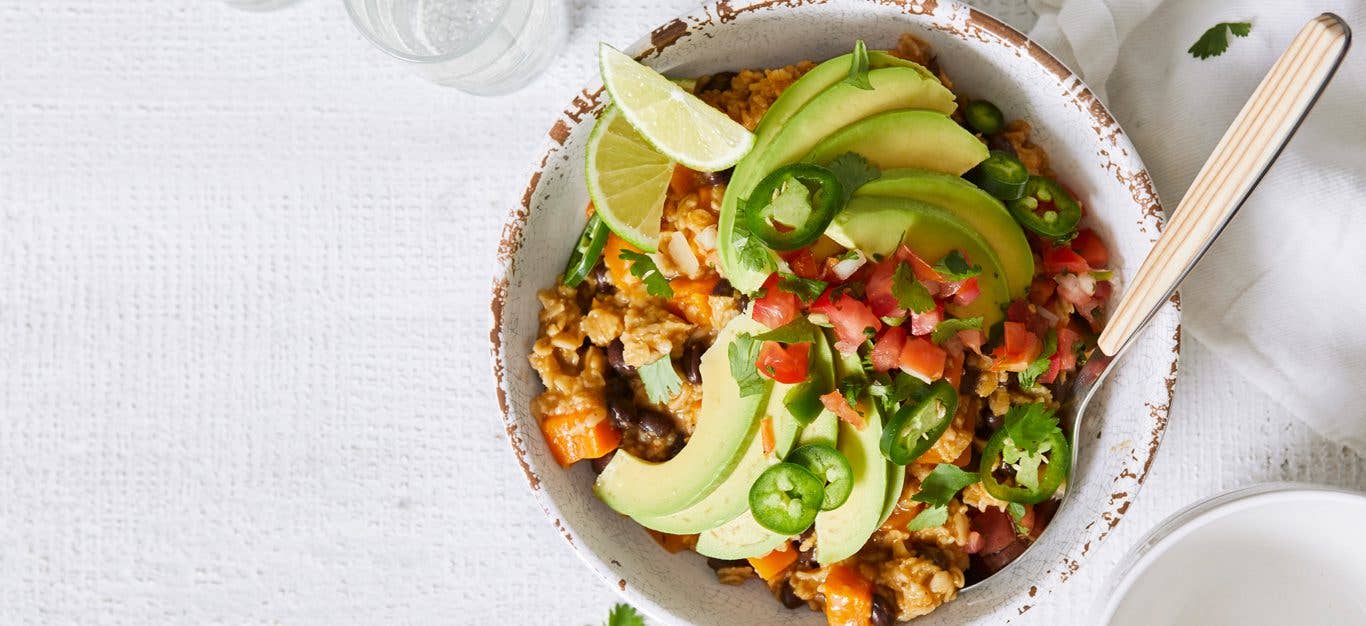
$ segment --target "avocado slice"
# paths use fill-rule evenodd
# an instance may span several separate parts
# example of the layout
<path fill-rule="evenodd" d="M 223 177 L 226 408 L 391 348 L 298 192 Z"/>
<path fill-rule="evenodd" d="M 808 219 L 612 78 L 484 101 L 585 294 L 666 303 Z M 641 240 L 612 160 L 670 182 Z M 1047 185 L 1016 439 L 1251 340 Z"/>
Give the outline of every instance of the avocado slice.
<path fill-rule="evenodd" d="M 771 109 L 765 116 L 774 115 L 776 120 L 787 114 L 787 119 L 779 124 L 771 139 L 760 138 L 753 150 L 737 165 L 723 200 L 718 229 L 718 244 L 722 272 L 734 287 L 746 293 L 753 293 L 767 277 L 766 273 L 742 265 L 739 261 L 739 251 L 733 241 L 739 199 L 747 196 L 764 176 L 779 167 L 799 160 L 832 132 L 866 117 L 885 111 L 910 107 L 950 114 L 957 108 L 953 94 L 936 80 L 927 78 L 914 68 L 897 66 L 872 70 L 867 75 L 874 89 L 866 90 L 839 82 L 829 85 L 791 113 L 784 108 L 776 113 Z"/>
<path fill-rule="evenodd" d="M 694 534 L 717 527 L 739 515 L 748 507 L 748 493 L 755 480 L 768 467 L 779 462 L 792 448 L 800 425 L 783 404 L 781 398 L 792 385 L 776 384 L 769 395 L 765 416 L 772 421 L 775 443 L 774 453 L 764 454 L 762 432 L 756 430 L 738 463 L 722 483 L 700 501 L 680 511 L 664 516 L 635 516 L 635 521 L 648 528 L 672 534 Z M 704 399 L 707 379 L 704 374 Z"/>
<path fill-rule="evenodd" d="M 685 447 L 673 459 L 658 463 L 644 461 L 622 450 L 618 451 L 597 479 L 594 488 L 599 498 L 616 511 L 635 517 L 660 517 L 680 511 L 701 501 L 728 477 L 741 459 L 744 449 L 755 437 L 758 431 L 760 410 L 767 402 L 768 392 L 743 397 L 730 371 L 728 348 L 739 333 L 762 333 L 769 329 L 746 316 L 739 316 L 721 329 L 713 346 L 704 353 L 700 366 L 703 381 L 703 399 L 692 435 Z"/>
<path fill-rule="evenodd" d="M 889 480 L 887 496 L 878 525 L 880 527 L 889 519 L 899 501 L 900 497 L 905 485 L 906 475 L 906 466 L 894 464 L 889 462 L 888 466 Z"/>
<path fill-rule="evenodd" d="M 720 559 L 729 560 L 763 556 L 771 552 L 791 537 L 767 530 L 758 524 L 748 508 L 740 516 L 718 527 L 699 534 L 695 550 L 704 556 Z"/>
<path fill-rule="evenodd" d="M 858 153 L 880 169 L 907 168 L 923 168 L 958 176 L 969 170 L 987 158 L 989 149 L 983 142 L 952 119 L 938 111 L 910 109 L 902 109 L 876 114 L 838 130 L 821 141 L 803 160 L 823 164 L 846 152 Z"/>
<path fill-rule="evenodd" d="M 986 240 L 962 220 L 942 208 L 907 198 L 867 196 L 853 198 L 827 229 L 826 235 L 844 247 L 857 248 L 869 254 L 891 254 L 902 242 L 927 262 L 933 263 L 955 249 L 965 253 L 974 264 L 983 268 L 978 280 L 982 293 L 972 304 L 965 306 L 950 304 L 946 308 L 953 316 L 963 318 L 982 316 L 985 329 L 1004 319 L 1003 309 L 1011 301 L 1009 285 L 1000 261 Z"/>
<path fill-rule="evenodd" d="M 882 177 L 866 184 L 855 193 L 859 196 L 879 196 L 909 198 L 937 206 L 953 214 L 979 233 L 988 242 L 1002 264 L 1012 298 L 1020 298 L 1026 294 L 1034 274 L 1033 255 L 1023 230 L 1001 202 L 972 183 L 957 176 L 921 169 L 883 170 Z"/>
<path fill-rule="evenodd" d="M 816 545 L 814 554 L 816 561 L 823 565 L 836 563 L 858 552 L 881 523 L 880 519 L 887 496 L 889 479 L 888 462 L 881 454 L 879 447 L 883 424 L 875 403 L 869 403 L 865 416 L 868 423 L 860 430 L 845 422 L 840 422 L 839 450 L 848 460 L 853 471 L 854 485 L 848 499 L 838 508 L 818 513 L 815 523 Z M 858 354 L 841 355 L 837 357 L 836 365 L 838 373 L 844 378 L 864 376 Z"/>

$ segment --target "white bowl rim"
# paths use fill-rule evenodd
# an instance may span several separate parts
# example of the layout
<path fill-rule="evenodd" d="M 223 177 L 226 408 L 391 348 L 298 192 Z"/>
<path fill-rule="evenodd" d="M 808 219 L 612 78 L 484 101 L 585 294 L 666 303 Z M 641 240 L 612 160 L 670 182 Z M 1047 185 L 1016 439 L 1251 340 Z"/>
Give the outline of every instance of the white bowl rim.
<path fill-rule="evenodd" d="M 520 250 L 535 191 L 555 152 L 564 145 L 573 127 L 600 110 L 605 89 L 591 81 L 565 107 L 542 141 L 539 159 L 518 202 L 510 210 L 497 247 L 491 304 L 492 322 L 490 333 L 492 369 L 499 412 L 512 452 L 526 478 L 528 486 L 544 514 L 583 563 L 630 604 L 653 618 L 668 619 L 673 614 L 648 596 L 635 590 L 595 553 L 578 545 L 557 504 L 542 488 L 536 470 L 528 459 L 521 431 L 507 398 L 504 362 L 508 357 L 502 336 L 503 314 L 514 269 L 513 259 Z M 1010 25 L 959 0 L 743 0 L 739 2 L 712 0 L 659 26 L 625 50 L 642 61 L 656 55 L 699 27 L 732 20 L 746 13 L 764 10 L 782 10 L 841 1 L 879 5 L 894 5 L 911 15 L 931 14 L 946 7 L 967 12 L 969 29 L 997 36 L 1026 51 L 1030 57 L 1054 75 L 1074 86 L 1074 98 L 1095 124 L 1095 129 L 1123 148 L 1126 157 L 1138 164 L 1136 168 L 1118 177 L 1127 187 L 1136 203 L 1160 230 L 1165 223 L 1165 214 L 1149 174 L 1128 137 L 1103 102 L 1076 74 L 1047 50 Z M 1171 369 L 1165 380 L 1167 398 L 1161 405 L 1149 405 L 1156 423 L 1145 448 L 1139 445 L 1142 461 L 1132 492 L 1113 494 L 1103 517 L 1106 527 L 1086 543 L 1081 554 L 1057 563 L 1064 581 L 1081 568 L 1080 558 L 1109 534 L 1123 517 L 1149 473 L 1168 422 L 1180 352 L 1179 293 L 1170 297 L 1169 306 L 1178 315 L 1171 350 Z M 1034 605 L 1028 603 L 1016 607 L 1021 615 Z M 1036 591 L 1049 590 L 1030 588 L 1028 601 L 1033 602 Z"/>

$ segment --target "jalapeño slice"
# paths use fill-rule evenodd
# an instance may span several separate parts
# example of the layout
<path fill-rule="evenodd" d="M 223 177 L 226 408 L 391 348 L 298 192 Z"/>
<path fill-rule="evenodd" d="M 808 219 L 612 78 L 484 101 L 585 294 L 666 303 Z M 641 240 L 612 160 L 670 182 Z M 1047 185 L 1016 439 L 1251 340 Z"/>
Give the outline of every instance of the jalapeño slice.
<path fill-rule="evenodd" d="M 1039 176 L 1030 176 L 1024 190 L 1023 196 L 1007 203 L 1012 214 L 1020 224 L 1031 231 L 1054 240 L 1066 240 L 1074 232 L 1081 217 L 1080 205 L 1063 187 L 1053 180 Z"/>
<path fill-rule="evenodd" d="M 1023 485 L 1016 475 L 1001 475 L 1014 471 L 1014 467 L 1006 464 L 1003 451 L 1008 444 L 1007 429 L 1003 428 L 994 434 L 984 448 L 979 469 L 983 486 L 993 497 L 1004 501 L 1022 504 L 1036 504 L 1049 500 L 1067 477 L 1071 460 L 1070 447 L 1061 431 L 1055 430 L 1042 440 L 1037 450 L 1023 451 L 1027 454 L 1043 455 L 1043 468 L 1038 477 L 1036 486 Z"/>
<path fill-rule="evenodd" d="M 986 159 L 970 172 L 968 176 L 971 181 L 994 197 L 1003 201 L 1014 200 L 1023 197 L 1030 176 L 1025 166 L 1014 156 L 1006 152 L 993 150 Z"/>
<path fill-rule="evenodd" d="M 768 467 L 756 480 L 749 491 L 749 499 L 752 515 L 759 524 L 770 531 L 790 535 L 795 535 L 804 531 L 813 523 L 825 496 L 824 480 L 797 464 L 784 462 Z"/>
<path fill-rule="evenodd" d="M 884 430 L 880 443 L 882 454 L 895 465 L 907 465 L 930 449 L 951 424 L 957 408 L 957 392 L 949 382 L 941 380 L 931 385 L 927 394 L 916 404 L 907 403 L 897 412 Z"/>
<path fill-rule="evenodd" d="M 844 200 L 843 186 L 833 172 L 823 166 L 807 163 L 798 163 L 779 168 L 762 179 L 746 201 L 745 219 L 750 231 L 771 249 L 779 251 L 796 250 L 809 245 L 819 238 L 841 207 Z"/>
<path fill-rule="evenodd" d="M 785 461 L 802 466 L 824 481 L 824 498 L 820 506 L 820 510 L 831 510 L 840 506 L 848 499 L 853 487 L 853 477 L 851 465 L 845 456 L 833 447 L 825 444 L 809 444 L 792 451 Z"/>
<path fill-rule="evenodd" d="M 608 225 L 594 212 L 590 217 L 572 254 L 564 274 L 563 284 L 568 287 L 576 287 L 590 274 L 601 256 L 610 232 Z"/>

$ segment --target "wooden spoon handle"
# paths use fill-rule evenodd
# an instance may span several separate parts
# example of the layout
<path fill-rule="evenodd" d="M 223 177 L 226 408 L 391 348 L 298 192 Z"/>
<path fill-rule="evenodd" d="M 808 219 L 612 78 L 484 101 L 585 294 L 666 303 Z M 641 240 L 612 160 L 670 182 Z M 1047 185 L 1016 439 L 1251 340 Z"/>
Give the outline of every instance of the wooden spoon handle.
<path fill-rule="evenodd" d="M 1350 30 L 1338 16 L 1327 12 L 1312 20 L 1301 30 L 1252 95 L 1207 160 L 1113 312 L 1097 344 L 1107 355 L 1116 355 L 1163 304 L 1228 223 L 1280 153 L 1335 72 L 1350 44 Z"/>

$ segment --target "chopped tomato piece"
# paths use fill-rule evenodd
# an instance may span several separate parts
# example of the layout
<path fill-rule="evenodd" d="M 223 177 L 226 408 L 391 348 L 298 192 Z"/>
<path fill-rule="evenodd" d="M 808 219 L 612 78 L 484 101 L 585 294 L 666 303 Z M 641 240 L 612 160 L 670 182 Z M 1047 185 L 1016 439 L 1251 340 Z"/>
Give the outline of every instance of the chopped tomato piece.
<path fill-rule="evenodd" d="M 933 269 L 933 266 L 917 255 L 906 246 L 902 244 L 896 254 L 897 257 L 910 262 L 916 278 L 922 281 L 937 283 L 945 282 L 943 276 Z"/>
<path fill-rule="evenodd" d="M 915 336 L 925 336 L 931 334 L 937 324 L 944 320 L 944 308 L 942 304 L 936 304 L 935 308 L 924 313 L 919 313 L 911 312 L 911 334 Z"/>
<path fill-rule="evenodd" d="M 1033 361 L 1039 358 L 1042 351 L 1042 342 L 1038 337 L 1029 331 L 1023 323 L 1009 321 L 1004 323 L 1004 342 L 992 353 L 995 360 L 992 371 L 1005 371 L 1018 372 L 1022 371 Z"/>
<path fill-rule="evenodd" d="M 1028 301 L 1038 306 L 1044 306 L 1054 294 L 1056 290 L 1056 283 L 1049 278 L 1042 276 L 1037 276 L 1032 280 L 1029 291 Z"/>
<path fill-rule="evenodd" d="M 914 337 L 907 340 L 902 349 L 900 364 L 902 370 L 926 382 L 931 382 L 943 377 L 947 358 L 947 352 L 924 337 Z"/>
<path fill-rule="evenodd" d="M 1051 358 L 1048 370 L 1037 379 L 1037 382 L 1041 384 L 1051 384 L 1055 382 L 1061 370 L 1059 360 L 1055 357 Z"/>
<path fill-rule="evenodd" d="M 974 302 L 980 295 L 981 291 L 978 278 L 974 276 L 963 281 L 949 284 L 949 288 L 955 304 L 962 306 L 968 305 Z"/>
<path fill-rule="evenodd" d="M 1054 358 L 1058 361 L 1061 370 L 1068 371 L 1075 369 L 1077 362 L 1075 347 L 1082 336 L 1069 325 L 1058 330 L 1057 343 L 1057 351 Z"/>
<path fill-rule="evenodd" d="M 973 517 L 971 527 L 982 535 L 982 544 L 979 554 L 992 554 L 1001 550 L 1015 541 L 1016 537 L 1013 521 L 1006 512 L 993 506 L 987 508 Z"/>
<path fill-rule="evenodd" d="M 903 316 L 907 313 L 900 305 L 892 290 L 893 277 L 897 266 L 901 261 L 894 257 L 875 264 L 868 277 L 865 290 L 868 303 L 874 315 L 881 317 L 898 317 Z"/>
<path fill-rule="evenodd" d="M 944 377 L 956 390 L 960 387 L 965 368 L 965 356 L 961 351 L 957 353 L 949 352 L 945 368 Z"/>
<path fill-rule="evenodd" d="M 752 319 L 774 330 L 792 321 L 797 317 L 799 310 L 799 302 L 796 295 L 779 288 L 780 277 L 775 273 L 769 277 L 763 285 L 764 295 L 753 302 Z"/>
<path fill-rule="evenodd" d="M 788 384 L 797 384 L 806 380 L 808 372 L 808 363 L 810 343 L 806 342 L 793 344 L 785 348 L 780 343 L 770 341 L 763 344 L 757 359 L 757 367 L 760 373 L 778 382 Z"/>
<path fill-rule="evenodd" d="M 898 367 L 900 362 L 900 356 L 907 334 L 904 326 L 888 327 L 877 340 L 870 355 L 870 360 L 875 370 L 882 372 L 889 371 Z"/>
<path fill-rule="evenodd" d="M 843 394 L 836 390 L 820 396 L 820 399 L 825 408 L 836 414 L 839 419 L 848 423 L 858 429 L 866 427 L 866 420 L 859 412 L 849 405 Z"/>
<path fill-rule="evenodd" d="M 819 591 L 825 596 L 825 612 L 828 624 L 832 626 L 868 626 L 871 622 L 873 603 L 873 584 L 861 575 L 856 568 L 840 564 L 832 565 L 825 580 L 819 587 Z"/>
<path fill-rule="evenodd" d="M 551 453 L 557 463 L 566 468 L 580 460 L 601 457 L 616 449 L 620 442 L 621 434 L 603 412 L 591 410 L 565 414 L 552 414 L 545 417 L 540 426 Z"/>
<path fill-rule="evenodd" d="M 1008 307 L 1006 311 L 1006 320 L 1014 322 L 1027 322 L 1032 315 L 1029 303 L 1025 300 L 1014 300 Z"/>
<path fill-rule="evenodd" d="M 1066 271 L 1076 274 L 1083 274 L 1090 271 L 1090 267 L 1085 259 L 1071 248 L 1065 247 L 1050 247 L 1043 252 L 1043 271 L 1050 274 Z"/>
<path fill-rule="evenodd" d="M 874 334 L 882 329 L 882 322 L 866 304 L 845 293 L 832 297 L 828 291 L 811 306 L 812 313 L 824 314 L 834 327 L 836 338 L 835 348 L 844 354 L 852 353 L 869 338 L 868 332 L 870 328 Z"/>
<path fill-rule="evenodd" d="M 750 557 L 748 561 L 758 575 L 765 581 L 771 580 L 784 571 L 798 558 L 797 550 L 793 549 L 788 544 L 784 544 L 763 557 Z"/>
<path fill-rule="evenodd" d="M 822 278 L 823 274 L 823 265 L 816 260 L 810 247 L 803 248 L 787 257 L 788 264 L 794 275 L 805 279 L 818 280 Z"/>
<path fill-rule="evenodd" d="M 1092 229 L 1081 229 L 1071 242 L 1070 247 L 1078 253 L 1087 263 L 1092 268 L 1105 268 L 1108 264 L 1108 250 L 1099 236 Z"/>

